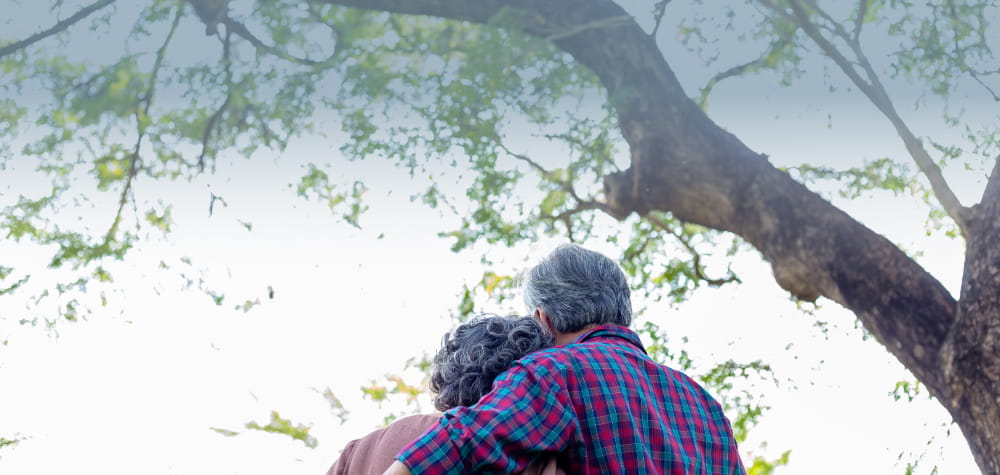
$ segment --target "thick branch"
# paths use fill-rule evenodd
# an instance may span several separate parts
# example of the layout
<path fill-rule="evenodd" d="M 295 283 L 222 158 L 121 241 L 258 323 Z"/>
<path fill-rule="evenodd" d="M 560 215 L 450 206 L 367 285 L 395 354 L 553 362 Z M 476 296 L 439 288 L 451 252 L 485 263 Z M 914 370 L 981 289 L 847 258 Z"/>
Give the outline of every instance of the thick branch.
<path fill-rule="evenodd" d="M 686 94 L 653 39 L 635 23 L 624 23 L 592 29 L 553 42 L 595 73 L 608 92 L 631 153 L 631 166 L 627 170 L 605 176 L 605 194 L 609 212 L 622 218 L 632 212 L 670 211 L 677 219 L 735 233 L 757 248 L 773 266 L 776 281 L 799 298 L 813 299 L 824 296 L 852 310 L 867 329 L 941 400 L 948 400 L 953 388 L 944 380 L 937 355 L 956 319 L 957 302 L 944 286 L 891 243 L 773 167 L 764 155 L 758 154 L 710 120 Z M 426 15 L 484 23 L 504 6 L 525 13 L 519 29 L 543 38 L 559 31 L 626 14 L 619 6 L 609 0 L 329 0 L 334 3 L 375 10 Z M 985 454 L 996 464 L 976 455 L 983 471 L 1000 475 L 1000 455 L 995 440 L 1000 440 L 997 411 L 978 414 L 949 406 L 965 432 L 971 419 L 984 421 L 985 438 L 970 438 L 974 453 Z M 996 327 L 989 334 L 998 337 L 977 350 L 994 358 L 1000 351 L 1000 326 L 995 314 L 983 313 Z M 982 269 L 994 273 L 1000 250 L 994 234 L 971 233 L 994 239 L 981 248 L 991 251 Z M 996 408 L 996 390 L 979 392 L 988 408 Z M 1000 365 L 984 366 L 979 374 L 1000 379 Z M 848 67 L 844 71 L 870 88 L 855 69 Z M 981 383 L 973 373 L 963 373 L 962 382 Z M 1000 216 L 997 205 L 990 216 Z M 999 227 L 996 220 L 982 223 Z"/>
<path fill-rule="evenodd" d="M 958 320 L 953 325 L 944 345 L 939 352 L 942 372 L 950 390 L 942 402 L 953 413 L 967 440 L 977 462 L 985 474 L 1000 474 L 1000 456 L 997 451 L 1000 434 L 1000 405 L 996 402 L 1000 391 L 1000 284 L 1000 187 L 1000 156 L 997 156 L 981 202 L 971 208 L 969 215 L 970 234 L 967 243 Z"/>
<path fill-rule="evenodd" d="M 996 203 L 1000 203 L 1000 154 L 994 160 L 994 166 L 988 179 L 987 185 L 979 205 L 987 206 Z"/>
<path fill-rule="evenodd" d="M 95 12 L 113 3 L 116 0 L 100 0 L 82 9 L 70 17 L 57 23 L 50 28 L 35 34 L 25 39 L 5 46 L 0 48 L 0 58 L 6 56 L 29 46 L 48 37 L 63 31 Z"/>
<path fill-rule="evenodd" d="M 625 23 L 590 30 L 553 42 L 595 73 L 608 91 L 631 154 L 631 168 L 605 177 L 605 195 L 609 212 L 616 216 L 659 210 L 670 211 L 681 220 L 733 232 L 754 245 L 772 263 L 778 283 L 800 297 L 826 296 L 854 311 L 867 329 L 937 394 L 941 389 L 935 354 L 955 317 L 955 300 L 944 287 L 889 241 L 872 232 L 777 169 L 707 117 L 687 95 L 652 38 L 635 23 Z M 526 12 L 523 31 L 545 38 L 554 29 L 567 29 L 626 14 L 611 0 L 549 0 L 545 2 L 522 0 L 330 0 L 334 3 L 381 11 L 430 15 L 484 23 L 503 6 Z"/>

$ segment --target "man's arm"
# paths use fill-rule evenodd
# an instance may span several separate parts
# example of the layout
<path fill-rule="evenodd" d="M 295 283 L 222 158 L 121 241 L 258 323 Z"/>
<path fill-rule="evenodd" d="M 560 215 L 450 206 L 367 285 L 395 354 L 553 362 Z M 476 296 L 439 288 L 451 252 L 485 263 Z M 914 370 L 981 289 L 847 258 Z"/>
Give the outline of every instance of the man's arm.
<path fill-rule="evenodd" d="M 411 475 L 411 473 L 407 466 L 397 460 L 382 474 L 385 475 Z"/>
<path fill-rule="evenodd" d="M 577 426 L 575 413 L 565 391 L 558 385 L 561 377 L 552 373 L 548 367 L 535 361 L 516 366 L 498 378 L 492 391 L 471 407 L 459 407 L 446 412 L 439 425 L 431 429 L 405 449 L 397 459 L 405 470 L 391 473 L 440 474 L 456 474 L 483 471 L 510 473 L 525 469 L 540 452 L 561 452 L 573 440 Z"/>

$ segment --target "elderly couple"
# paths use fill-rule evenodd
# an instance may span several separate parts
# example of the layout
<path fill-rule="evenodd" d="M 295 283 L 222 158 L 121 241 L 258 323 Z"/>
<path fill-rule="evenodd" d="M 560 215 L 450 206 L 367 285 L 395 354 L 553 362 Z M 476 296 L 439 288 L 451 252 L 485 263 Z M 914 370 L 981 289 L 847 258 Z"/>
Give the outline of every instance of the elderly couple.
<path fill-rule="evenodd" d="M 349 444 L 327 474 L 405 474 L 514 473 L 555 474 L 745 474 L 730 425 L 719 404 L 687 375 L 650 360 L 636 334 L 628 328 L 631 322 L 630 292 L 624 273 L 612 259 L 575 245 L 567 245 L 557 248 L 526 275 L 523 294 L 532 317 L 480 316 L 449 333 L 434 360 L 430 386 L 440 415 L 409 416 Z"/>

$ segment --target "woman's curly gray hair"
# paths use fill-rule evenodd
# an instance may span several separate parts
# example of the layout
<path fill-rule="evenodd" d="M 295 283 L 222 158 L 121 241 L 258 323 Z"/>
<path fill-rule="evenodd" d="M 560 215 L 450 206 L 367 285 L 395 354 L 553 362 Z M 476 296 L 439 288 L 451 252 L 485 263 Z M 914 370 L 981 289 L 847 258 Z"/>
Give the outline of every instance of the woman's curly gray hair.
<path fill-rule="evenodd" d="M 434 357 L 429 389 L 435 393 L 434 404 L 437 409 L 443 411 L 459 406 L 471 406 L 490 391 L 495 378 L 511 367 L 514 362 L 530 353 L 554 345 L 553 337 L 533 317 L 501 316 L 486 314 L 475 317 L 444 336 L 442 347 Z"/>

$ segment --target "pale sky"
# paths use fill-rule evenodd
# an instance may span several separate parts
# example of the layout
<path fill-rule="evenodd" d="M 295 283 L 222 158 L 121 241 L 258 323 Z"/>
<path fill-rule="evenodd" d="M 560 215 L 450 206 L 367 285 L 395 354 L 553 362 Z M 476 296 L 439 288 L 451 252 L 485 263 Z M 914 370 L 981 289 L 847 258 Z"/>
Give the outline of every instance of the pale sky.
<path fill-rule="evenodd" d="M 435 351 L 458 303 L 461 286 L 478 281 L 484 270 L 479 256 L 487 252 L 501 274 L 521 271 L 562 241 L 554 239 L 508 249 L 483 245 L 456 255 L 438 232 L 456 227 L 459 218 L 409 200 L 422 187 L 389 164 L 377 161 L 347 162 L 336 152 L 339 136 L 304 138 L 279 156 L 262 151 L 249 160 L 226 155 L 215 174 L 189 183 L 137 183 L 138 198 L 156 197 L 173 204 L 174 230 L 167 241 L 145 242 L 114 270 L 119 293 L 85 322 L 59 324 L 54 330 L 17 324 L 27 311 L 27 293 L 0 299 L 0 381 L 0 437 L 24 437 L 16 446 L 0 449 L 0 473 L 323 474 L 345 443 L 378 426 L 393 406 L 379 407 L 363 398 L 360 387 L 388 373 L 400 372 L 406 359 Z M 878 343 L 863 338 L 852 314 L 825 300 L 813 317 L 798 311 L 774 282 L 768 267 L 753 250 L 734 260 L 744 285 L 699 291 L 679 308 L 650 304 L 642 318 L 657 322 L 677 346 L 685 336 L 688 349 L 702 368 L 726 359 L 771 363 L 780 384 L 756 386 L 770 407 L 742 450 L 774 456 L 791 449 L 791 461 L 784 473 L 902 473 L 907 463 L 922 458 L 916 473 L 965 474 L 977 471 L 961 435 L 938 403 L 924 397 L 896 403 L 890 394 L 897 380 L 912 379 Z M 846 167 L 886 155 L 905 159 L 899 140 L 867 104 L 844 92 L 830 96 L 821 84 L 807 84 L 795 89 L 768 88 L 763 80 L 719 85 L 709 110 L 713 118 L 780 166 L 803 162 Z M 924 232 L 925 208 L 914 200 L 879 195 L 852 202 L 831 198 L 862 222 L 918 255 L 916 259 L 957 295 L 962 263 L 961 243 Z M 322 204 L 298 198 L 288 184 L 296 183 L 308 162 L 330 163 L 332 178 L 363 179 L 369 187 L 360 231 L 343 222 Z M 266 423 L 272 409 L 296 423 L 310 424 L 319 444 L 314 450 L 281 435 L 244 430 L 247 421 Z M 0 206 L 44 184 L 26 162 L 15 158 L 0 181 Z M 157 271 L 160 259 L 173 263 L 187 255 L 210 286 L 228 296 L 221 307 L 197 289 L 182 290 L 177 271 Z M 0 264 L 42 267 L 46 250 L 4 242 L 0 244 Z M 60 219 L 82 218 L 99 229 L 111 221 L 114 193 L 94 197 L 93 209 L 76 209 Z M 983 185 L 975 173 L 947 172 L 966 205 L 977 199 Z M 340 424 L 318 392 L 330 387 L 350 412 L 348 423 Z M 498 313 L 523 312 L 518 299 L 484 308 Z M 909 113 L 926 134 L 939 133 L 925 113 Z M 229 203 L 208 216 L 209 199 L 214 192 Z M 464 186 L 453 170 L 441 169 L 454 191 Z M 614 256 L 619 250 L 596 241 L 587 245 Z M 234 306 L 256 298 L 262 303 L 245 313 Z M 227 438 L 209 428 L 231 429 L 240 435 Z M 536 143 L 515 138 L 514 147 L 534 147 Z M 44 273 L 30 283 L 37 289 L 45 285 Z M 825 333 L 814 323 L 829 322 Z"/>

